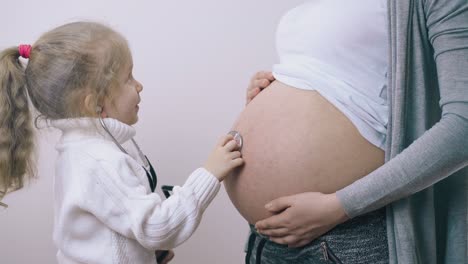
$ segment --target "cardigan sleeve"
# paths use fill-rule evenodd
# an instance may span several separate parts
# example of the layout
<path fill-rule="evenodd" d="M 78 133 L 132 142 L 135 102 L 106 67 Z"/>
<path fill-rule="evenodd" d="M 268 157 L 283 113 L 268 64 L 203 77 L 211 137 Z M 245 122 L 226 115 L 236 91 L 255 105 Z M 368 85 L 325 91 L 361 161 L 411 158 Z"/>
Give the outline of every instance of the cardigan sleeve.
<path fill-rule="evenodd" d="M 101 160 L 94 161 L 87 178 L 82 185 L 80 204 L 81 209 L 93 215 L 108 227 L 118 233 L 128 238 L 135 239 L 144 247 L 151 250 L 162 249 L 172 249 L 185 241 L 194 233 L 200 222 L 204 211 L 220 189 L 220 183 L 212 174 L 203 168 L 196 169 L 188 178 L 182 187 L 174 187 L 173 194 L 168 199 L 164 200 L 156 193 L 147 193 L 145 186 L 130 184 L 117 175 L 135 175 L 134 170 L 124 162 L 117 168 L 108 162 Z"/>
<path fill-rule="evenodd" d="M 464 0 L 442 1 L 429 0 L 424 2 L 428 36 L 434 50 L 434 58 L 436 63 L 440 93 L 440 106 L 442 110 L 442 116 L 439 122 L 427 131 L 404 150 L 375 171 L 337 192 L 338 197 L 349 217 L 353 217 L 377 209 L 397 200 L 413 194 L 434 184 L 468 165 L 468 2 Z"/>

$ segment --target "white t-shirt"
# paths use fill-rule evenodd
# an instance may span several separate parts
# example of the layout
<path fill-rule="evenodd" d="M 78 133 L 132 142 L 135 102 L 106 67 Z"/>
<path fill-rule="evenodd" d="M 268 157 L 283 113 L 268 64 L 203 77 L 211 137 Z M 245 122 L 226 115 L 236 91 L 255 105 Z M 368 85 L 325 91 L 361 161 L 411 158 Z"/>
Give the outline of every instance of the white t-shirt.
<path fill-rule="evenodd" d="M 286 13 L 278 26 L 276 43 L 280 62 L 273 66 L 273 73 L 276 79 L 297 88 L 317 91 L 346 115 L 368 141 L 380 148 L 384 149 L 386 138 L 386 128 L 388 120 L 388 108 L 386 95 L 387 71 L 388 60 L 387 55 L 388 48 L 387 39 L 386 5 L 385 0 L 362 0 L 357 2 L 353 1 L 329 0 L 310 0 Z"/>

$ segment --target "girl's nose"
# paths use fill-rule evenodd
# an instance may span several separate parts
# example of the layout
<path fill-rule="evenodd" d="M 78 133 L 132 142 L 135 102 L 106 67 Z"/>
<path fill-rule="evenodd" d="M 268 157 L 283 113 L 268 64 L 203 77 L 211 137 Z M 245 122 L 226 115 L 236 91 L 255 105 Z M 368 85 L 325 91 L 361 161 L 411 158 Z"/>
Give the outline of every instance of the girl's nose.
<path fill-rule="evenodd" d="M 143 90 L 143 86 L 139 81 L 135 81 L 137 82 L 137 87 L 136 88 L 138 93 L 139 93 Z"/>

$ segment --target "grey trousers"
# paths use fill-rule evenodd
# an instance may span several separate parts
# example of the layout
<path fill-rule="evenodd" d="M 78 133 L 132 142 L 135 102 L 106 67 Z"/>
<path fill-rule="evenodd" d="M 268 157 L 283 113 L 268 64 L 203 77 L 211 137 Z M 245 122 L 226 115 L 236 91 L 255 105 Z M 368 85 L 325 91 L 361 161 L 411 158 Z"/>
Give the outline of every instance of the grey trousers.
<path fill-rule="evenodd" d="M 265 237 L 256 232 L 252 224 L 247 249 L 246 259 L 245 264 L 294 264 L 335 263 L 360 263 L 385 264 L 389 263 L 389 256 L 385 218 L 385 208 L 352 219 L 336 227 L 307 245 L 300 248 L 289 248 L 285 245 L 281 245 L 270 241 Z"/>

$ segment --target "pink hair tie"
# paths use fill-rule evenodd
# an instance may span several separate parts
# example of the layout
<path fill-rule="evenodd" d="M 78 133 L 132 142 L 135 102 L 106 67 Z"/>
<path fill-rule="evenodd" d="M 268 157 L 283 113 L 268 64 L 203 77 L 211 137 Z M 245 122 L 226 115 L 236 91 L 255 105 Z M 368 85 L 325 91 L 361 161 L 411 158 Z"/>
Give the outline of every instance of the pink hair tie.
<path fill-rule="evenodd" d="M 26 59 L 29 59 L 30 55 L 30 54 L 32 47 L 31 45 L 27 45 L 21 44 L 23 45 L 19 45 L 18 49 L 20 56 Z"/>

